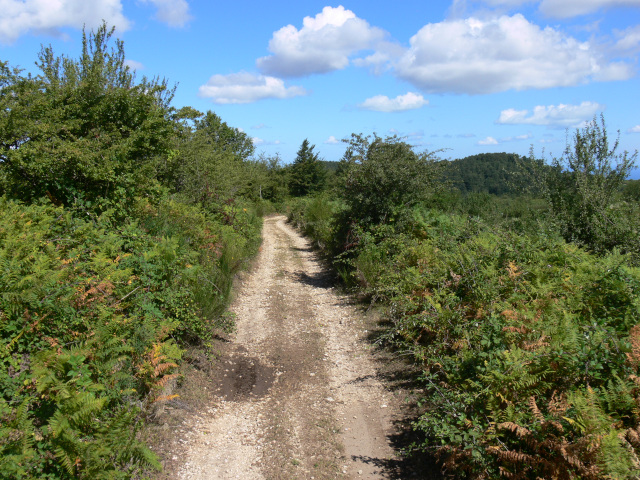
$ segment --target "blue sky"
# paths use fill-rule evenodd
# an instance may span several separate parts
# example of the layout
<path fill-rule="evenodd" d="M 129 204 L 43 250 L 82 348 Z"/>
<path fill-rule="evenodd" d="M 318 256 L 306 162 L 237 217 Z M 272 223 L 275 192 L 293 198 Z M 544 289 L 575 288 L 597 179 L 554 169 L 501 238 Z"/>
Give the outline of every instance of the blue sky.
<path fill-rule="evenodd" d="M 603 111 L 610 133 L 620 130 L 620 148 L 632 151 L 640 148 L 640 82 L 638 77 L 640 45 L 640 0 L 475 0 L 429 1 L 422 0 L 322 2 L 163 0 L 0 0 L 0 59 L 31 71 L 41 44 L 52 44 L 55 53 L 78 56 L 82 24 L 92 28 L 105 19 L 124 41 L 128 62 L 141 75 L 165 77 L 178 86 L 173 105 L 215 111 L 223 120 L 253 137 L 258 153 L 279 154 L 286 163 L 292 161 L 303 139 L 308 138 L 323 158 L 338 161 L 345 149 L 340 140 L 356 133 L 403 136 L 420 150 L 442 150 L 441 158 L 458 158 L 484 152 L 513 152 L 526 155 L 532 145 L 537 155 L 560 155 L 572 130 Z"/>

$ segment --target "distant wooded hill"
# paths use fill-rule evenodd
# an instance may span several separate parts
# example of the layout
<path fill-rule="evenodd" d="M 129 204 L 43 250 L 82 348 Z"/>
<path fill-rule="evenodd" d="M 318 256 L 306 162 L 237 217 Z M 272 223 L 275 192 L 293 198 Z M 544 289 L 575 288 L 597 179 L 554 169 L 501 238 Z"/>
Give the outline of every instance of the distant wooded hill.
<path fill-rule="evenodd" d="M 530 159 L 511 153 L 484 153 L 450 161 L 444 162 L 444 180 L 451 182 L 452 186 L 463 193 L 472 192 L 485 192 L 497 195 L 501 195 L 520 192 L 517 174 L 522 172 L 522 166 L 528 163 Z"/>
<path fill-rule="evenodd" d="M 324 166 L 329 172 L 336 172 L 338 169 L 340 162 L 336 161 L 319 160 L 320 164 Z"/>
<path fill-rule="evenodd" d="M 475 192 L 485 192 L 497 195 L 517 193 L 521 192 L 518 173 L 521 173 L 522 165 L 526 165 L 531 161 L 526 157 L 522 157 L 513 153 L 484 153 L 450 161 L 443 161 L 444 172 L 442 180 L 450 182 L 451 186 L 462 193 Z M 335 172 L 338 168 L 340 162 L 326 161 L 320 161 L 329 172 Z"/>

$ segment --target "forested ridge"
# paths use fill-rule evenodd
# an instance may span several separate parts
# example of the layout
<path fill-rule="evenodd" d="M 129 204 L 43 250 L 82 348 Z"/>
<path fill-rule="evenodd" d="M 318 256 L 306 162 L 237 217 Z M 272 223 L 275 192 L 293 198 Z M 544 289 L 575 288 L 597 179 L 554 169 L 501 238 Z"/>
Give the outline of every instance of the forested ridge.
<path fill-rule="evenodd" d="M 637 182 L 626 181 L 638 154 L 619 153 L 600 117 L 575 132 L 563 155 L 550 161 L 508 154 L 485 154 L 445 163 L 433 152 L 419 152 L 400 138 L 353 134 L 338 165 L 323 161 L 306 138 L 291 165 L 255 153 L 251 139 L 213 113 L 172 107 L 174 88 L 164 79 L 138 79 L 124 64 L 124 46 L 105 25 L 83 36 L 83 50 L 78 60 L 57 55 L 47 46 L 38 54 L 38 75 L 25 75 L 17 67 L 0 63 L 0 478 L 148 478 L 161 465 L 139 434 L 160 404 L 174 400 L 182 366 L 198 354 L 210 354 L 215 337 L 233 329 L 233 318 L 225 313 L 234 276 L 259 249 L 262 213 L 285 210 L 330 261 L 344 285 L 384 312 L 385 330 L 378 342 L 408 362 L 422 393 L 413 427 L 419 436 L 409 454 L 435 456 L 445 475 L 457 478 L 638 478 L 640 449 L 640 205 Z"/>

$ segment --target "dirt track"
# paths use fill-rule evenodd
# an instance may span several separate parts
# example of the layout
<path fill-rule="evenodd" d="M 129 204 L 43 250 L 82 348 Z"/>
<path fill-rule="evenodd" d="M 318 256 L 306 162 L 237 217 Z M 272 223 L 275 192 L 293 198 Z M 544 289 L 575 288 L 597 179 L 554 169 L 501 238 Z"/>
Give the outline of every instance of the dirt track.
<path fill-rule="evenodd" d="M 345 297 L 338 295 L 330 285 L 327 275 L 307 241 L 285 222 L 285 216 L 265 218 L 262 247 L 255 269 L 245 279 L 230 310 L 236 313 L 237 332 L 213 376 L 222 379 L 210 399 L 208 409 L 191 422 L 190 431 L 180 441 L 183 450 L 177 458 L 174 454 L 175 479 L 266 479 L 391 478 L 394 452 L 390 444 L 394 406 L 392 395 L 379 382 L 367 342 L 361 340 L 366 333 L 362 318 Z"/>

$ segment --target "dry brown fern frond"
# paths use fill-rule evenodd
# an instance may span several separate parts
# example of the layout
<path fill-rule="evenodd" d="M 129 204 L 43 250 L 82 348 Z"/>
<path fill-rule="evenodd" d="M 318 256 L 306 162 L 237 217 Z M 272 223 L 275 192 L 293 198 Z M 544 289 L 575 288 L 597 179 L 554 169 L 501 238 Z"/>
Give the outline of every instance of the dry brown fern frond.
<path fill-rule="evenodd" d="M 544 416 L 538 407 L 534 396 L 529 397 L 529 406 L 535 418 L 543 425 L 546 421 Z"/>
<path fill-rule="evenodd" d="M 527 351 L 534 351 L 541 347 L 548 346 L 550 344 L 546 341 L 549 337 L 545 335 L 542 335 L 539 339 L 533 342 L 525 342 L 523 346 L 523 349 Z"/>
<path fill-rule="evenodd" d="M 510 261 L 507 267 L 506 267 L 508 275 L 511 280 L 515 280 L 517 278 L 522 275 L 522 271 L 520 271 L 519 267 L 512 261 Z"/>
<path fill-rule="evenodd" d="M 526 473 L 523 471 L 517 473 L 511 472 L 501 465 L 499 468 L 500 476 L 503 477 L 515 480 L 526 478 Z"/>
<path fill-rule="evenodd" d="M 631 328 L 629 334 L 629 341 L 631 344 L 631 351 L 626 354 L 628 360 L 631 365 L 637 368 L 640 364 L 640 323 Z"/>
<path fill-rule="evenodd" d="M 532 436 L 531 431 L 526 428 L 519 425 L 513 422 L 504 422 L 497 425 L 497 428 L 501 429 L 505 429 L 510 431 L 516 434 L 519 438 L 523 438 Z"/>
<path fill-rule="evenodd" d="M 531 330 L 524 326 L 518 327 L 511 326 L 507 326 L 502 328 L 502 331 L 506 331 L 510 332 L 515 333 L 525 334 L 531 332 L 529 331 Z"/>
<path fill-rule="evenodd" d="M 507 309 L 501 312 L 501 315 L 506 318 L 506 319 L 511 321 L 519 319 L 518 318 L 518 314 L 516 311 Z"/>
<path fill-rule="evenodd" d="M 495 453 L 501 460 L 505 460 L 510 462 L 514 464 L 535 465 L 541 462 L 539 457 L 520 452 L 515 451 L 511 450 L 500 450 Z"/>
<path fill-rule="evenodd" d="M 566 394 L 562 393 L 558 394 L 557 391 L 554 391 L 549 402 L 547 407 L 547 411 L 551 414 L 556 417 L 560 417 L 566 414 L 569 405 Z"/>
<path fill-rule="evenodd" d="M 626 430 L 626 438 L 628 442 L 636 448 L 640 448 L 640 427 L 635 428 L 637 429 L 630 428 Z"/>

